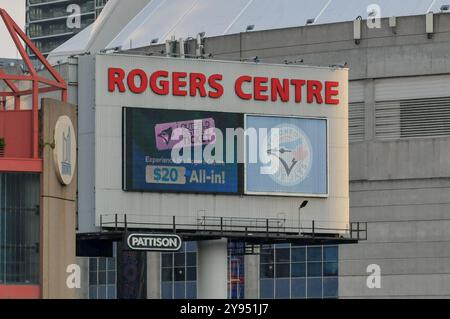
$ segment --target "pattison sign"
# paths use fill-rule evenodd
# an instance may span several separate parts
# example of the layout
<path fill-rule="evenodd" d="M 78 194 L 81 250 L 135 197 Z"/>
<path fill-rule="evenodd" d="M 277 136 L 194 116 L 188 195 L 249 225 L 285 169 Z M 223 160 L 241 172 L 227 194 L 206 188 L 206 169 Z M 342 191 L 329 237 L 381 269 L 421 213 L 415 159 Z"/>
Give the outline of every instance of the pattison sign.
<path fill-rule="evenodd" d="M 228 88 L 223 85 L 224 75 L 219 73 L 213 74 L 208 74 L 200 72 L 193 72 L 158 70 L 152 71 L 140 69 L 134 69 L 127 71 L 120 67 L 110 67 L 107 72 L 108 84 L 108 91 L 112 93 L 121 93 L 130 92 L 136 94 L 141 94 L 145 92 L 150 92 L 155 95 L 165 96 L 196 97 L 215 99 L 221 98 L 227 89 L 233 89 L 235 95 L 242 100 L 251 100 L 263 102 L 288 102 L 293 101 L 297 103 L 336 105 L 340 103 L 339 97 L 340 83 L 336 81 L 324 81 L 313 79 L 285 78 L 264 76 L 239 75 L 233 80 L 234 88 Z"/>
<path fill-rule="evenodd" d="M 133 233 L 127 235 L 126 241 L 129 248 L 133 250 L 158 251 L 177 251 L 181 248 L 182 242 L 181 238 L 177 235 L 169 234 L 143 234 Z"/>

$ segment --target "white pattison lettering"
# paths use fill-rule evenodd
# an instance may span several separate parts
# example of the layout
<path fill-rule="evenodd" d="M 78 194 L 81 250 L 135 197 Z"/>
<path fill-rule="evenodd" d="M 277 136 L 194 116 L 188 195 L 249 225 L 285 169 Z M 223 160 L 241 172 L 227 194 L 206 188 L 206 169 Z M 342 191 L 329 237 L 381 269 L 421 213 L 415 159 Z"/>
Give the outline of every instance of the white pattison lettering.
<path fill-rule="evenodd" d="M 131 239 L 131 245 L 135 247 L 172 247 L 174 248 L 179 246 L 179 243 L 178 238 L 174 237 L 166 238 L 167 237 L 160 238 L 162 237 L 148 237 L 132 236 Z"/>

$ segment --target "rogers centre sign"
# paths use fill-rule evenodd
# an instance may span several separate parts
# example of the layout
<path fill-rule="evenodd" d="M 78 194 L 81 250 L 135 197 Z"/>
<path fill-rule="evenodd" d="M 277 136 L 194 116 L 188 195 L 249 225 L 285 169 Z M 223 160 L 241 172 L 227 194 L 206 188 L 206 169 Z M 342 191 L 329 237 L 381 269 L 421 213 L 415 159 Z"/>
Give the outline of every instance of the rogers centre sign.
<path fill-rule="evenodd" d="M 222 83 L 224 76 L 220 74 L 214 74 L 179 72 L 171 72 L 163 70 L 159 70 L 149 73 L 141 69 L 134 69 L 128 72 L 121 68 L 111 66 L 108 70 L 108 91 L 112 93 L 124 93 L 128 91 L 138 95 L 149 91 L 156 95 L 164 96 L 197 97 L 216 99 L 222 98 L 226 89 Z M 340 93 L 340 83 L 335 81 L 322 81 L 311 79 L 283 78 L 258 76 L 240 75 L 234 79 L 234 94 L 242 100 L 252 100 L 264 102 L 289 102 L 313 104 L 337 105 L 341 102 L 338 97 Z"/>

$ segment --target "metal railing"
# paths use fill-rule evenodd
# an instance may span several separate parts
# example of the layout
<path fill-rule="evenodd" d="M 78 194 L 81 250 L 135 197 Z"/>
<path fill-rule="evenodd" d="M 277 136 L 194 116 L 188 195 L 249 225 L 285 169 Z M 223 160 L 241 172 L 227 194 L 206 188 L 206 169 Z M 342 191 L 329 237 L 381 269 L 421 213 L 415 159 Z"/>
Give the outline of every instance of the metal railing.
<path fill-rule="evenodd" d="M 358 240 L 367 240 L 367 222 L 353 222 L 343 228 L 322 227 L 321 224 L 330 224 L 329 222 L 317 221 L 313 220 L 307 222 L 303 221 L 301 226 L 291 226 L 296 223 L 290 223 L 284 218 L 252 218 L 230 217 L 201 216 L 197 217 L 157 216 L 151 216 L 153 220 L 144 220 L 144 216 L 124 214 L 105 214 L 100 216 L 100 226 L 102 230 L 110 231 L 113 230 L 117 231 L 130 229 L 155 230 L 160 230 L 169 231 L 175 233 L 186 231 L 201 233 L 214 233 L 218 235 L 226 235 L 232 233 L 240 233 L 244 236 L 249 236 L 265 234 L 268 235 L 293 235 L 315 237 L 333 237 L 346 238 Z"/>

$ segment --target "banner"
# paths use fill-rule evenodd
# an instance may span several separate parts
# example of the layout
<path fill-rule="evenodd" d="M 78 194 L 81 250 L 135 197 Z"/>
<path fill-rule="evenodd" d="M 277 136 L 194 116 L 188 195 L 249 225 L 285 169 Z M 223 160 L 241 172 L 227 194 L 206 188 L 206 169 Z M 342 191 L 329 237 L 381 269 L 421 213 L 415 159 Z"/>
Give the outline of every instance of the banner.
<path fill-rule="evenodd" d="M 124 152 L 125 162 L 124 191 L 140 191 L 206 193 L 216 193 L 235 194 L 239 192 L 239 167 L 237 159 L 237 146 L 234 146 L 234 160 L 229 162 L 225 162 L 227 147 L 221 136 L 230 128 L 243 127 L 243 115 L 231 113 L 133 108 L 124 108 Z M 212 158 L 207 154 L 218 155 Z"/>
<path fill-rule="evenodd" d="M 326 197 L 328 193 L 328 161 L 327 120 L 323 119 L 246 115 L 245 125 L 246 131 L 255 130 L 259 132 L 267 130 L 269 136 L 278 136 L 277 143 L 271 146 L 271 139 L 259 143 L 260 154 L 267 155 L 268 163 L 261 162 L 264 157 L 260 156 L 255 164 L 249 160 L 249 142 L 246 143 L 247 160 L 245 178 L 245 188 L 246 194 L 264 195 L 311 196 Z M 276 168 L 272 174 L 261 173 L 271 163 L 275 163 Z"/>

